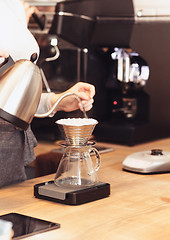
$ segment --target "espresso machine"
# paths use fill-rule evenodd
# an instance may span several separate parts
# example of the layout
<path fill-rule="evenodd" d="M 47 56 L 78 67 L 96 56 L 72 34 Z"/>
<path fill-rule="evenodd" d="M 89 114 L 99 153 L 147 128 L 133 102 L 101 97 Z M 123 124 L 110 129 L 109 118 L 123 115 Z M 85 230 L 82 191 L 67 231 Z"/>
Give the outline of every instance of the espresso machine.
<path fill-rule="evenodd" d="M 81 63 L 81 69 L 83 73 L 78 80 L 82 81 L 86 81 L 95 85 L 96 89 L 95 101 L 92 116 L 100 121 L 93 132 L 96 139 L 129 145 L 131 146 L 138 143 L 164 137 L 169 137 L 170 133 L 170 114 L 169 108 L 170 96 L 169 92 L 170 84 L 170 73 L 169 69 L 170 49 L 169 47 L 170 37 L 169 27 L 170 23 L 170 3 L 167 1 L 153 0 L 149 1 L 129 0 L 61 0 L 50 2 L 55 6 L 50 25 L 47 30 L 49 35 L 54 35 L 70 44 L 78 49 L 82 52 Z M 40 3 L 40 1 L 29 1 L 36 3 Z"/>

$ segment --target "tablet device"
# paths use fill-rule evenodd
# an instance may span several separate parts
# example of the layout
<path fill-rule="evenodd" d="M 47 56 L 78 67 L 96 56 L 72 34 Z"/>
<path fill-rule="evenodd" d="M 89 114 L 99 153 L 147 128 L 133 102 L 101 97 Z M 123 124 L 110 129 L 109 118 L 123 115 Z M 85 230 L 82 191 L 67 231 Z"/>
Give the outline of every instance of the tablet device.
<path fill-rule="evenodd" d="M 27 237 L 33 235 L 48 231 L 60 228 L 60 224 L 53 222 L 48 221 L 36 218 L 30 216 L 24 215 L 17 213 L 7 213 L 9 214 L 2 215 L 1 214 L 0 219 L 4 220 L 9 221 L 12 223 L 13 227 L 14 235 L 12 239 L 22 239 Z"/>

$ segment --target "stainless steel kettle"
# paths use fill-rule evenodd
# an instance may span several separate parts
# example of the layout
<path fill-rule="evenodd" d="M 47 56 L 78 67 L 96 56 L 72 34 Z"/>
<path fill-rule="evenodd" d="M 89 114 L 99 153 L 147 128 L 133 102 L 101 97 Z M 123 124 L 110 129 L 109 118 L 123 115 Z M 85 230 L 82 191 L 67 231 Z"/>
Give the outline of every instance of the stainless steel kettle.
<path fill-rule="evenodd" d="M 43 114 L 35 114 L 39 103 L 42 91 L 42 78 L 40 70 L 38 66 L 32 62 L 35 62 L 36 56 L 34 53 L 31 57 L 31 60 L 19 60 L 17 61 L 3 73 L 1 74 L 0 79 L 0 117 L 11 123 L 16 126 L 24 130 L 28 128 L 34 116 L 39 118 L 43 118 L 49 116 L 54 110 L 58 104 L 61 100 L 69 95 L 74 94 L 78 101 L 81 103 L 81 101 L 77 95 L 72 93 L 67 93 L 62 95 L 48 112 Z M 87 116 L 85 112 L 83 105 L 82 107 L 85 117 Z"/>
<path fill-rule="evenodd" d="M 0 79 L 0 117 L 25 130 L 27 129 L 33 118 L 39 103 L 42 90 L 42 80 L 39 68 L 36 64 L 29 60 L 18 60 L 10 67 L 3 73 L 1 74 Z"/>

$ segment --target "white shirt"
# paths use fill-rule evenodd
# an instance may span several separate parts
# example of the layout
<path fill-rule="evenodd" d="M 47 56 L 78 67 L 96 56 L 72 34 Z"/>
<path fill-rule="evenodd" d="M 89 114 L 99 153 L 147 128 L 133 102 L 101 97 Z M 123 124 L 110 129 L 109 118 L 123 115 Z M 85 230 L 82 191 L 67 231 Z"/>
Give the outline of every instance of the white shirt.
<path fill-rule="evenodd" d="M 31 55 L 36 52 L 39 57 L 39 47 L 36 40 L 28 29 L 27 27 L 27 23 L 26 19 L 25 10 L 20 0 L 0 0 L 0 49 L 4 50 L 9 53 L 13 60 L 16 61 L 20 59 L 26 59 L 30 60 Z M 49 105 L 49 100 L 50 94 L 42 94 L 40 102 L 38 109 L 38 113 L 43 113 L 49 110 L 50 104 Z"/>
<path fill-rule="evenodd" d="M 15 62 L 16 61 L 20 59 L 26 59 L 30 60 L 31 55 L 35 52 L 39 55 L 39 47 L 35 39 L 29 30 L 28 31 L 26 17 L 24 8 L 20 0 L 0 0 L 0 48 L 8 52 Z"/>

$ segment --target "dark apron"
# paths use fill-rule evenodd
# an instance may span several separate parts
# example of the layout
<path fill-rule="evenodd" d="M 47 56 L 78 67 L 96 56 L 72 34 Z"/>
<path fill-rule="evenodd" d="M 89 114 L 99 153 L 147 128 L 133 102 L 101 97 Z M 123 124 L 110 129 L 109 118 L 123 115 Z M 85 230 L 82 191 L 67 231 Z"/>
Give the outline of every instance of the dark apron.
<path fill-rule="evenodd" d="M 35 159 L 34 151 L 34 147 L 38 144 L 29 126 L 27 132 L 17 128 L 11 124 L 0 118 L 0 187 L 14 183 L 19 182 L 26 180 L 25 167 L 25 166 L 31 162 Z"/>

